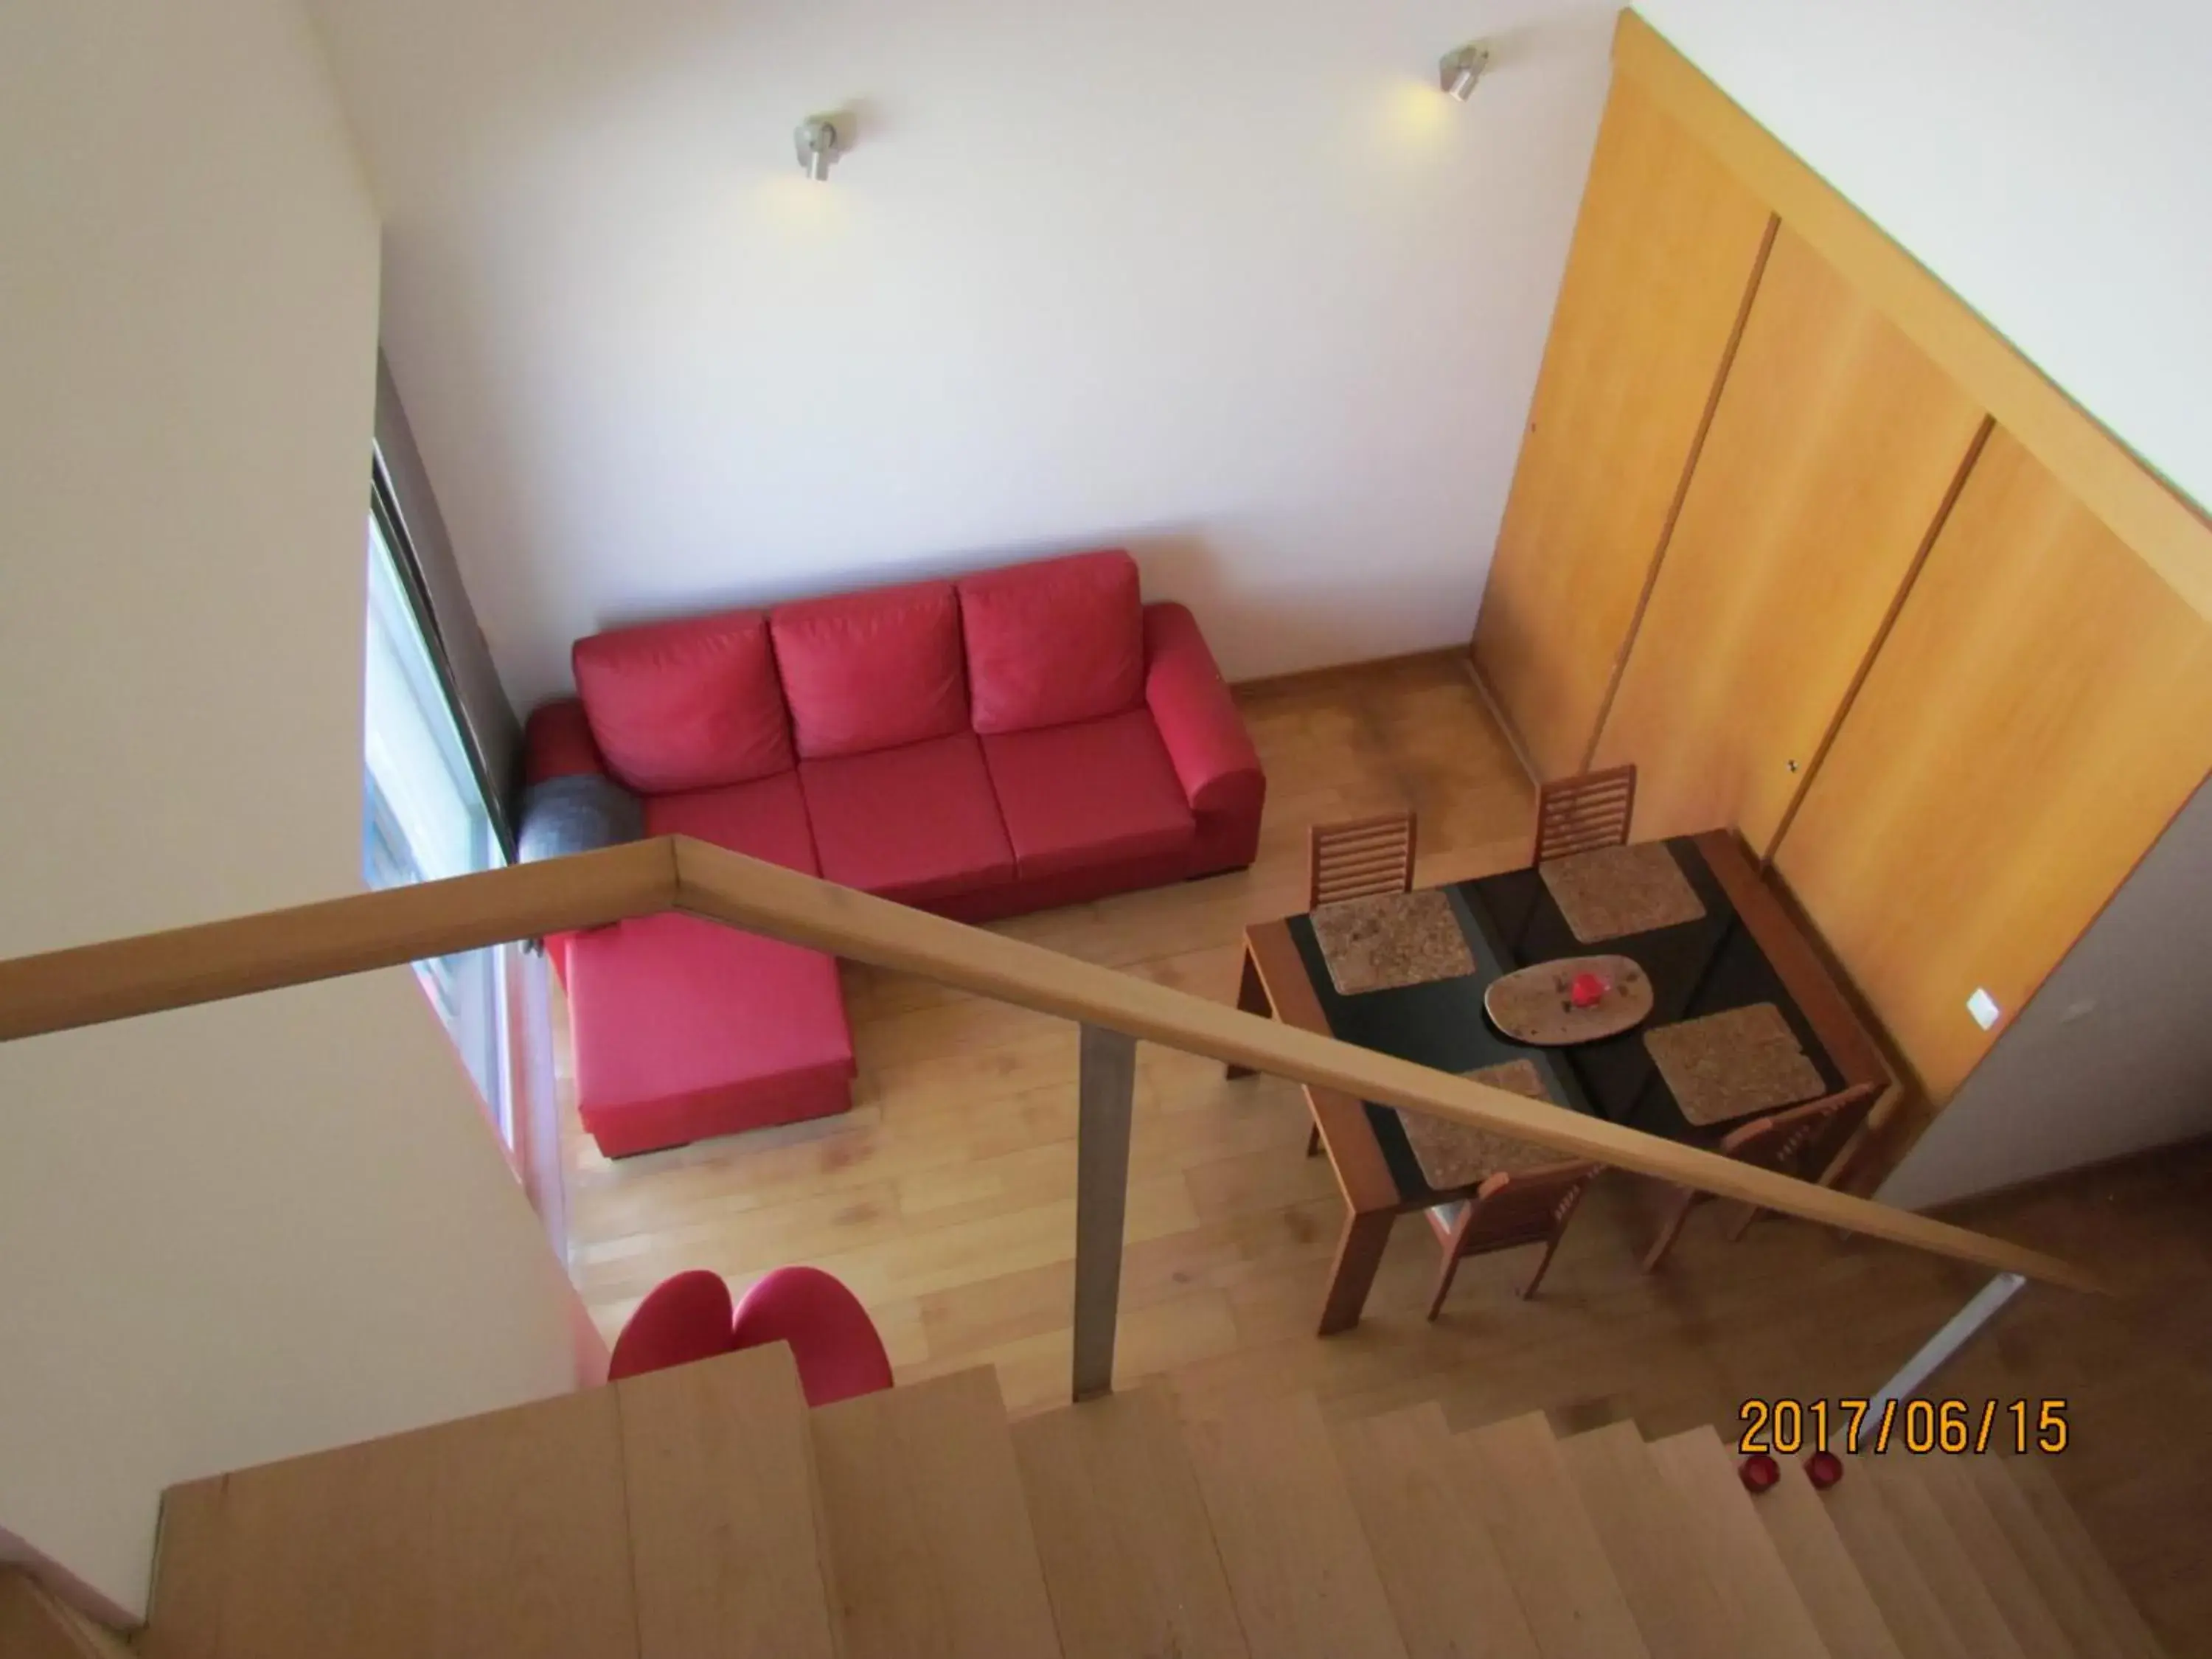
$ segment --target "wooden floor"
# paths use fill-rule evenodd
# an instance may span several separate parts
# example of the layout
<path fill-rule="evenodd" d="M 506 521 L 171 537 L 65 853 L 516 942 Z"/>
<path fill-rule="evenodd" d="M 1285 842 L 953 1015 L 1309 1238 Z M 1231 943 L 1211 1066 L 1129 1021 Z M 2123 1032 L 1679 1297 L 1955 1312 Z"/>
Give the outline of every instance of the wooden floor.
<path fill-rule="evenodd" d="M 1139 1070 L 1118 1376 L 1171 1375 L 1188 1417 L 1228 1415 L 1239 1401 L 1310 1389 L 1340 1419 L 1432 1398 L 1457 1429 L 1541 1407 L 1566 1433 L 1633 1414 L 1653 1436 L 1735 1419 L 1742 1399 L 1865 1395 L 1977 1288 L 1968 1269 L 1775 1221 L 1730 1247 L 1701 1214 L 1659 1276 L 1638 1273 L 1651 1196 L 1625 1176 L 1600 1182 L 1533 1304 L 1509 1294 L 1526 1264 L 1512 1255 L 1468 1262 L 1439 1322 L 1422 1321 L 1435 1247 L 1418 1218 L 1401 1220 L 1360 1329 L 1323 1342 L 1310 1334 L 1342 1208 L 1324 1161 L 1304 1158 L 1305 1118 L 1296 1090 L 1271 1079 L 1224 1082 L 1218 1066 L 1146 1047 Z M 594 1316 L 611 1336 L 644 1291 L 671 1271 L 704 1266 L 743 1288 L 773 1266 L 806 1261 L 838 1273 L 868 1303 L 904 1381 L 991 1361 L 1018 1414 L 1066 1401 L 1072 1292 L 1075 1034 L 1066 1024 L 849 965 L 845 974 L 861 1074 L 849 1116 L 609 1164 L 569 1125 L 571 1266 Z M 2110 1267 L 2130 1293 L 2100 1301 L 2033 1287 L 1942 1383 L 1959 1395 L 2069 1399 L 2075 1443 L 2051 1470 L 2173 1653 L 2211 1651 L 2212 1585 L 2199 1571 L 2212 1519 L 2212 1150 L 2096 1174 L 1966 1211 L 1958 1219 Z M 1424 881 L 1477 874 L 1525 859 L 1532 791 L 1461 667 L 1439 659 L 1248 695 L 1243 708 L 1271 780 L 1260 860 L 1250 872 L 1000 924 L 1022 938 L 1228 1000 L 1243 924 L 1301 908 L 1306 824 L 1409 804 L 1419 811 Z"/>

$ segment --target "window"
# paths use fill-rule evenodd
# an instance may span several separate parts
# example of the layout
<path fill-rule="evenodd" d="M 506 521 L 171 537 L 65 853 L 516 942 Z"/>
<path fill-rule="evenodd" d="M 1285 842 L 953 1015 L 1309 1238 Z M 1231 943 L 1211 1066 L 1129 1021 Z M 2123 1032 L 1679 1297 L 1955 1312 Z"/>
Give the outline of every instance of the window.
<path fill-rule="evenodd" d="M 404 541 L 379 470 L 368 524 L 362 859 L 365 880 L 376 889 L 482 872 L 505 862 L 483 787 L 428 641 L 425 622 L 400 554 Z M 416 963 L 416 972 L 481 1092 L 502 1139 L 511 1141 L 501 952 L 484 950 Z"/>

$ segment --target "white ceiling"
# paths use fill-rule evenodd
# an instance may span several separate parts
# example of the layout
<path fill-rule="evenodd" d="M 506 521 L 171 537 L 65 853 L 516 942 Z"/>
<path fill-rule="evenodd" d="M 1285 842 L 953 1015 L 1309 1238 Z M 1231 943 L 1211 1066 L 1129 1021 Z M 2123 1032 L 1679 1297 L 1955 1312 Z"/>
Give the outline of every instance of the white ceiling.
<path fill-rule="evenodd" d="M 502 676 L 522 708 L 566 684 L 568 641 L 612 621 L 1002 561 L 1030 550 L 1127 543 L 1146 561 L 1148 591 L 1194 602 L 1234 678 L 1449 642 L 1471 630 L 1604 93 L 1612 8 L 1552 0 L 313 0 L 386 219 L 386 345 Z M 790 133 L 806 113 L 856 109 L 859 143 L 824 186 L 798 175 Z M 1498 64 L 1464 108 L 1435 92 L 1436 58 L 1466 38 L 1496 38 Z"/>

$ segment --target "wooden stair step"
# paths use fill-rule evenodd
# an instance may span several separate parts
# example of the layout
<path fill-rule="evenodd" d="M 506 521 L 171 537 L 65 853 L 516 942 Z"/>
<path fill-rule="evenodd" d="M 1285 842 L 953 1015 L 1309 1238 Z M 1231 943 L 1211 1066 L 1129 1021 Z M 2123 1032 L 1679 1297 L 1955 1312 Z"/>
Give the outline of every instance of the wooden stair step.
<path fill-rule="evenodd" d="M 1820 1497 L 1821 1506 L 1857 1566 L 1905 1659 L 1975 1659 L 1952 1623 L 1946 1596 L 1940 1596 L 1904 1534 L 1896 1527 L 1873 1481 L 1862 1474 L 1856 1460 L 1847 1460 L 1844 1480 Z"/>
<path fill-rule="evenodd" d="M 1979 1456 L 1966 1460 L 1963 1474 L 1973 1486 L 2007 1544 L 2039 1589 L 2070 1644 L 2069 1650 L 2092 1659 L 2139 1659 L 2140 1651 L 2108 1625 L 2081 1572 L 2045 1530 L 2019 1486 L 2005 1474 L 2002 1457 Z"/>
<path fill-rule="evenodd" d="M 1903 1650 L 1882 1614 L 1879 1601 L 1831 1518 L 1826 1502 L 1804 1476 L 1802 1463 L 1784 1463 L 1784 1480 L 1751 1504 L 1833 1659 L 1903 1659 Z M 1732 1457 L 1729 1478 L 1736 1479 Z"/>
<path fill-rule="evenodd" d="M 1751 1659 L 1759 1650 L 1710 1577 L 1680 1498 L 1650 1454 L 1635 1423 L 1622 1421 L 1561 1439 L 1558 1449 L 1608 1557 L 1652 1659 Z"/>
<path fill-rule="evenodd" d="M 2130 1659 L 2162 1659 L 2164 1650 L 2040 1458 L 2032 1455 L 1977 1460 L 1986 1492 L 2001 1486 L 2017 1495 L 2021 1505 L 1996 1501 L 1991 1508 L 2012 1536 L 2028 1525 L 2038 1530 L 2094 1606 L 2106 1632 Z"/>
<path fill-rule="evenodd" d="M 1896 1469 L 1919 1480 L 1936 1503 L 2028 1659 L 2069 1659 L 2094 1651 L 2079 1645 L 2059 1621 L 2045 1595 L 1995 1518 L 1979 1489 L 1956 1456 L 1936 1455 L 1907 1457 Z"/>
<path fill-rule="evenodd" d="M 1170 1396 L 1164 1388 L 1152 1387 L 1054 1410 L 1016 1423 L 1012 1433 L 1065 1659 L 1127 1659 L 1127 1656 L 1172 1655 L 1177 1659 L 1248 1659 L 1248 1650 Z"/>
<path fill-rule="evenodd" d="M 1504 1566 L 1480 1516 L 1467 1501 L 1458 1455 L 1440 1406 L 1432 1401 L 1338 1426 L 1335 1438 L 1340 1464 L 1410 1659 L 1541 1659 Z"/>
<path fill-rule="evenodd" d="M 956 1659 L 956 1656 L 989 1655 L 994 1659 L 1050 1659 L 1059 1652 L 1054 1625 L 995 1371 L 979 1368 L 823 1407 L 811 1413 L 812 1441 L 843 1659 Z"/>
<path fill-rule="evenodd" d="M 622 1425 L 640 1650 L 644 1659 L 833 1658 L 836 1649 L 817 1510 L 808 1412 L 790 1348 L 780 1343 L 624 1380 L 614 1387 Z"/>
<path fill-rule="evenodd" d="M 1406 1652 L 1316 1401 L 1309 1393 L 1255 1403 L 1232 1420 L 1188 1424 L 1185 1432 L 1241 1624 L 1252 1652 L 1269 1659 L 1401 1659 Z"/>
<path fill-rule="evenodd" d="M 1872 1486 L 1899 1537 L 1908 1546 L 1928 1582 L 1941 1597 L 1947 1618 L 1974 1659 L 2027 1659 L 2020 1643 L 1927 1486 L 1905 1455 L 1863 1455 L 1845 1460 L 1844 1486 L 1856 1480 Z"/>
<path fill-rule="evenodd" d="M 141 1650 L 168 1659 L 383 1659 L 399 1653 L 431 1659 L 523 1652 L 546 1659 L 600 1659 L 639 1652 L 637 1606 L 628 1527 L 622 1428 L 616 1389 L 600 1388 L 229 1474 L 172 1491 L 163 1507 L 153 1618 Z"/>
<path fill-rule="evenodd" d="M 1545 1659 L 1644 1659 L 1650 1652 L 1597 1531 L 1584 1509 L 1543 1414 L 1537 1413 L 1491 1425 L 1455 1437 L 1466 1490 L 1506 1565 L 1523 1613 Z"/>
<path fill-rule="evenodd" d="M 1759 1659 L 1829 1659 L 1831 1650 L 1738 1477 L 1733 1462 L 1712 1427 L 1704 1426 L 1649 1445 L 1645 1450 L 1681 1504 L 1688 1539 L 1708 1578 L 1733 1612 L 1742 1638 L 1739 1650 Z M 1881 1623 L 1862 1583 L 1856 1585 L 1863 1613 L 1879 1630 Z M 1893 1644 L 1887 1648 L 1888 1659 L 1896 1659 Z"/>

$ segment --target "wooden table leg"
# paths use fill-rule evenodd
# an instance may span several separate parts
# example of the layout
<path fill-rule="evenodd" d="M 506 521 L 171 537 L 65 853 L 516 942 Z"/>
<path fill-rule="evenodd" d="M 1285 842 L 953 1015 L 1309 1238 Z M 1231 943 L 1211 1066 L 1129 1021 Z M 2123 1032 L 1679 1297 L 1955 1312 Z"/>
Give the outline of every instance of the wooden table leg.
<path fill-rule="evenodd" d="M 1248 941 L 1244 946 L 1237 1006 L 1240 1012 L 1272 1017 L 1273 1010 L 1261 977 L 1256 959 Z M 1253 1068 L 1231 1063 L 1225 1066 L 1225 1077 L 1231 1080 L 1255 1074 Z"/>
<path fill-rule="evenodd" d="M 1325 1336 L 1352 1328 L 1358 1321 L 1377 1272 L 1397 1213 L 1390 1210 L 1363 1211 L 1347 1212 L 1317 1333 Z"/>

